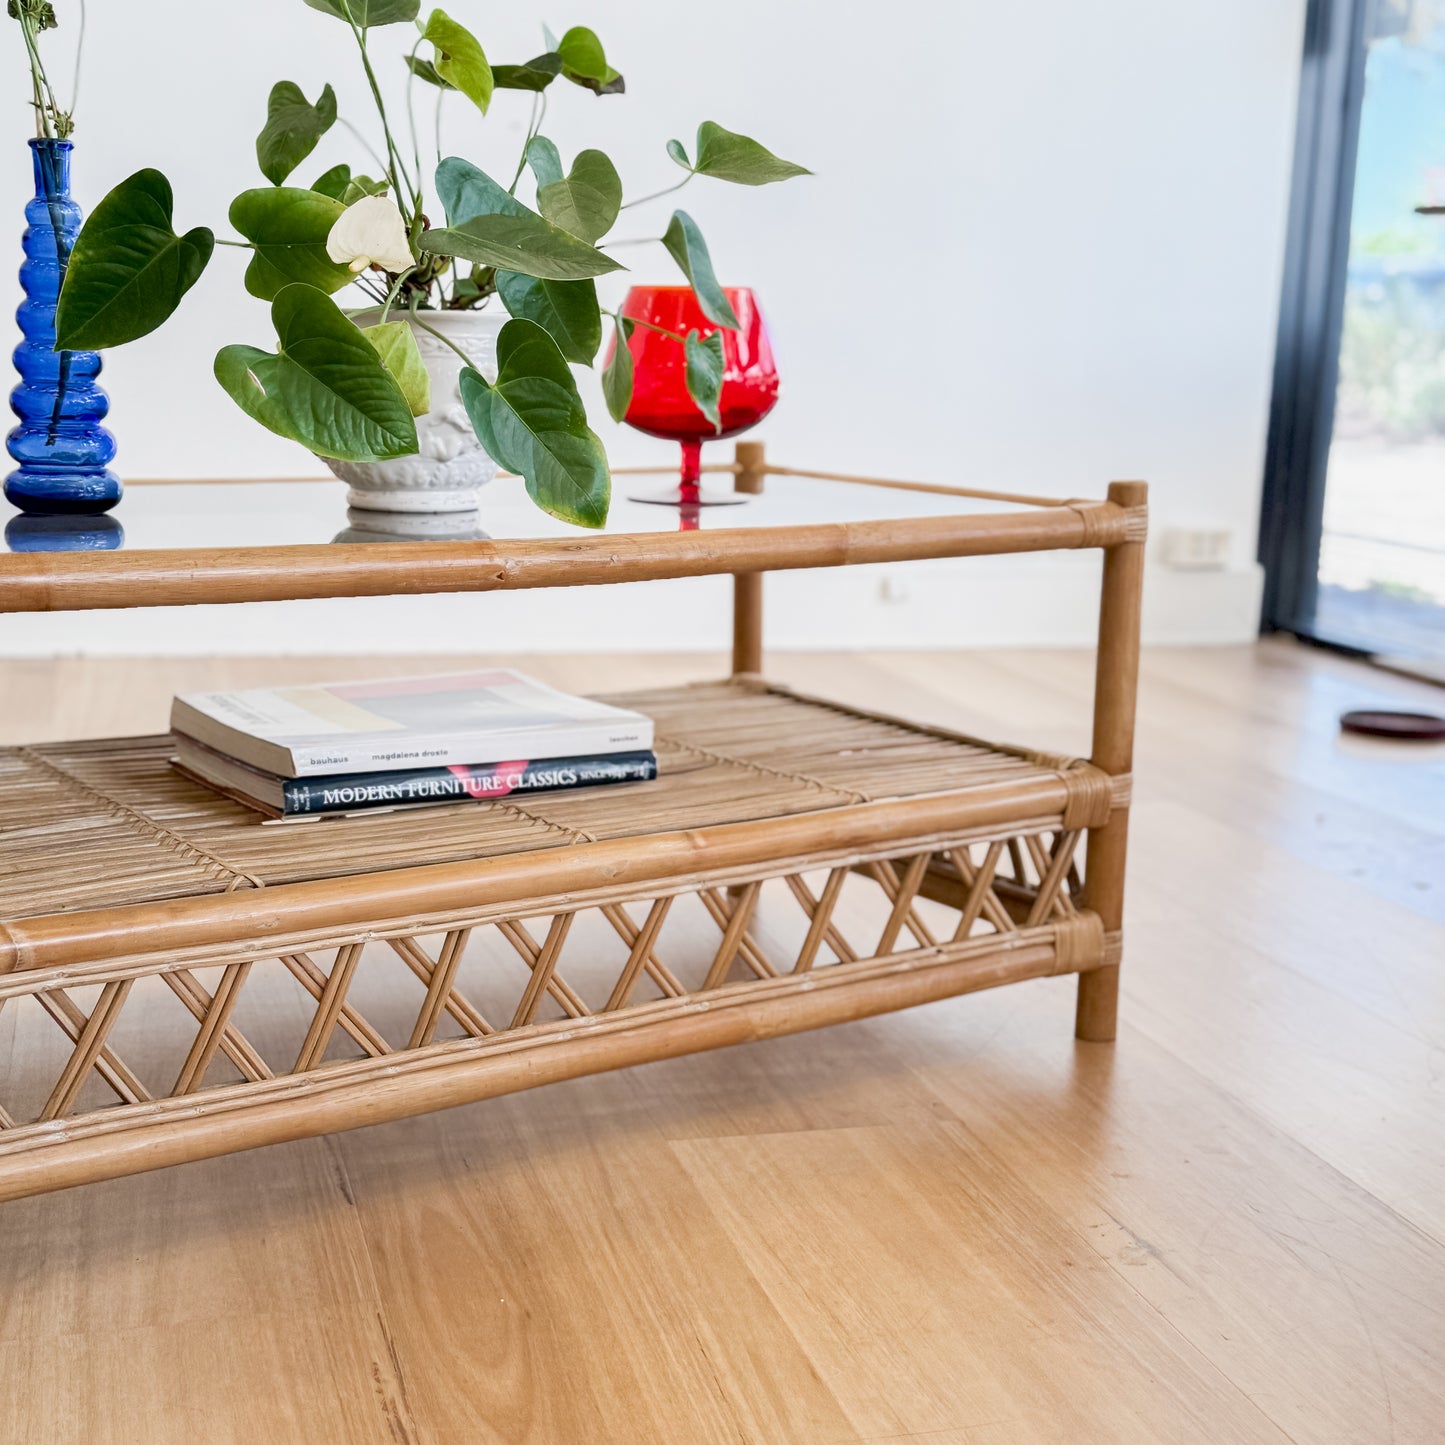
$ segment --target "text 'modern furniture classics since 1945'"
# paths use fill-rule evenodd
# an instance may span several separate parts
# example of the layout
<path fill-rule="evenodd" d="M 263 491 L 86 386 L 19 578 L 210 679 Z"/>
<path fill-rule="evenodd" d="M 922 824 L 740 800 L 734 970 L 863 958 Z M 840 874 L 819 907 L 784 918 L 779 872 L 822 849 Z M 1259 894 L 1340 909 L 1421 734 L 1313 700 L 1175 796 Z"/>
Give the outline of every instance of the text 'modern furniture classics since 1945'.
<path fill-rule="evenodd" d="M 718 574 L 734 576 L 733 676 L 717 683 L 617 695 L 657 720 L 658 782 L 276 828 L 176 774 L 163 736 L 0 749 L 0 1008 L 15 1011 L 5 1037 L 26 1068 L 0 1066 L 0 1200 L 456 1105 L 561 1079 L 822 1026 L 1045 975 L 1078 974 L 1077 1036 L 1103 1042 L 1115 1035 L 1147 487 L 1116 481 L 1104 500 L 1055 499 L 844 477 L 770 465 L 759 443 L 741 443 L 729 472 L 746 493 L 820 484 L 856 498 L 861 484 L 928 495 L 929 514 L 767 525 L 765 496 L 720 530 L 629 532 L 456 542 L 164 548 L 0 555 L 0 609 L 3 613 L 575 586 Z M 1056 550 L 1100 549 L 1103 568 L 1091 758 L 1082 760 L 996 744 L 799 694 L 762 677 L 762 586 L 767 571 Z"/>

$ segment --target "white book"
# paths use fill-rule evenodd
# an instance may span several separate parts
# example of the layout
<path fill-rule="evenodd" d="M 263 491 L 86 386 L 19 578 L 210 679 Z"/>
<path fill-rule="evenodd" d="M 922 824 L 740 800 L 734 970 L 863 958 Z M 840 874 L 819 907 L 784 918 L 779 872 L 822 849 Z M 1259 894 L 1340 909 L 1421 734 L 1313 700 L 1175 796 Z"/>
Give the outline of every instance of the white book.
<path fill-rule="evenodd" d="M 560 691 L 511 668 L 465 673 L 183 695 L 173 699 L 171 730 L 247 764 L 285 778 L 427 766 L 446 767 L 651 750 L 654 738 L 653 721 L 641 714 Z"/>

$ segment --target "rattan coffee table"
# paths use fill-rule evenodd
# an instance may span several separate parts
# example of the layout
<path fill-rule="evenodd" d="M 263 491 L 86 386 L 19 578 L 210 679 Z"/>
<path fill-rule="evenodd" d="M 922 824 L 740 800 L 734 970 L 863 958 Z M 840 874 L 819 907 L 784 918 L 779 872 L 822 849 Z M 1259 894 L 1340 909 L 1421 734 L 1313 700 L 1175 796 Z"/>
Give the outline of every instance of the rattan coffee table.
<path fill-rule="evenodd" d="M 1144 483 L 1114 482 L 1105 500 L 1061 500 L 808 473 L 767 463 L 761 445 L 743 443 L 730 467 L 739 490 L 768 494 L 713 531 L 547 532 L 507 540 L 127 548 L 116 552 L 0 554 L 0 612 L 133 608 L 178 604 L 525 589 L 723 574 L 735 577 L 733 675 L 720 683 L 614 695 L 656 718 L 661 775 L 655 783 L 277 827 L 174 773 L 164 736 L 0 749 L 0 1010 L 0 1198 L 10 1198 L 452 1106 L 561 1079 L 832 1024 L 1039 976 L 1078 973 L 1077 1037 L 1107 1042 L 1115 1030 L 1146 512 Z M 1101 549 L 1103 564 L 1092 757 L 1084 761 L 991 743 L 798 694 L 762 678 L 762 576 L 768 571 L 1053 550 Z M 769 525 L 768 503 L 782 490 L 816 477 L 853 498 L 905 492 L 924 514 Z"/>

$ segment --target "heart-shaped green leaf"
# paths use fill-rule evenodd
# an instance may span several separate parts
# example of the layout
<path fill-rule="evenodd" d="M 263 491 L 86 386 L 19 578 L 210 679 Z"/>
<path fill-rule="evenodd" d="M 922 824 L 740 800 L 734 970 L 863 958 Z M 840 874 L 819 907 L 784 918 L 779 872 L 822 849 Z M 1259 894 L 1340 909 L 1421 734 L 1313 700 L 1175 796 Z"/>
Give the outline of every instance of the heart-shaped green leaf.
<path fill-rule="evenodd" d="M 415 20 L 420 10 L 420 0 L 304 0 L 309 7 L 351 22 L 362 28 Z"/>
<path fill-rule="evenodd" d="M 435 183 L 451 226 L 422 234 L 421 245 L 438 255 L 459 256 L 480 265 L 501 268 L 551 280 L 581 280 L 624 268 L 575 236 L 537 215 L 483 171 L 459 157 L 449 157 L 438 165 Z M 561 170 L 554 146 L 545 139 L 529 148 L 529 158 L 545 172 L 553 162 Z"/>
<path fill-rule="evenodd" d="M 565 173 L 557 146 L 545 136 L 537 135 L 529 141 L 526 151 L 526 160 L 540 188 L 562 181 Z"/>
<path fill-rule="evenodd" d="M 750 137 L 731 132 L 711 121 L 704 121 L 699 127 L 696 140 L 697 160 L 693 168 L 696 173 L 750 186 L 759 186 L 813 173 L 806 168 L 780 158 Z"/>
<path fill-rule="evenodd" d="M 623 77 L 608 64 L 602 45 L 595 32 L 585 27 L 573 27 L 554 45 L 561 62 L 563 75 L 568 79 L 600 95 L 621 93 L 626 89 Z"/>
<path fill-rule="evenodd" d="M 104 197 L 84 225 L 72 249 L 56 313 L 57 350 L 102 350 L 144 336 L 166 322 L 204 269 L 214 249 L 214 233 L 202 226 L 178 237 L 172 226 L 173 196 L 169 182 L 158 170 L 144 169 L 126 179 Z"/>
<path fill-rule="evenodd" d="M 386 368 L 400 388 L 414 417 L 423 416 L 431 410 L 430 378 L 421 355 L 413 328 L 405 321 L 389 321 L 364 328 L 362 334 L 374 347 Z"/>
<path fill-rule="evenodd" d="M 437 255 L 460 257 L 484 266 L 491 266 L 551 280 L 582 280 L 624 268 L 589 244 L 533 212 L 480 169 L 456 156 L 441 161 L 436 172 L 436 185 L 450 224 L 448 228 L 424 232 L 420 245 Z M 535 153 L 545 167 L 548 161 L 544 148 Z"/>
<path fill-rule="evenodd" d="M 543 216 L 551 223 L 586 241 L 595 243 L 609 230 L 617 218 L 622 202 L 622 184 L 614 165 L 602 151 L 589 149 L 578 153 L 567 176 L 542 185 L 537 196 L 538 206 Z"/>
<path fill-rule="evenodd" d="M 353 176 L 348 165 L 340 164 L 325 173 L 312 184 L 311 190 L 340 201 L 346 207 L 362 197 L 386 193 L 390 185 L 385 179 L 379 180 L 363 175 Z"/>
<path fill-rule="evenodd" d="M 453 89 L 441 76 L 432 62 L 414 54 L 409 54 L 406 58 L 406 64 L 413 75 L 427 83 L 442 89 Z"/>
<path fill-rule="evenodd" d="M 497 182 L 470 162 L 458 157 L 448 157 L 439 163 L 435 173 L 436 187 L 450 225 L 457 226 L 478 216 L 497 214 L 524 216 L 535 214 Z"/>
<path fill-rule="evenodd" d="M 314 149 L 319 140 L 335 122 L 337 115 L 336 98 L 330 85 L 325 86 L 315 106 L 308 102 L 299 86 L 288 80 L 274 84 L 269 96 L 267 121 L 256 141 L 257 160 L 263 175 L 274 185 L 280 185 Z"/>
<path fill-rule="evenodd" d="M 487 111 L 493 91 L 493 73 L 480 44 L 470 32 L 440 9 L 433 9 L 421 37 L 433 44 L 435 51 L 435 68 L 439 79 L 467 96 L 483 113 Z"/>
<path fill-rule="evenodd" d="M 461 372 L 460 389 L 464 405 L 484 447 L 499 464 L 522 475 L 530 497 L 549 514 L 580 526 L 600 527 L 605 523 L 610 499 L 610 473 L 601 440 L 589 429 L 573 375 L 552 337 L 529 319 L 513 319 L 504 325 L 498 339 L 498 379 L 491 386 L 470 366 Z"/>
<path fill-rule="evenodd" d="M 717 281 L 707 247 L 696 224 L 686 212 L 679 210 L 674 212 L 662 241 L 691 284 L 705 315 L 719 325 L 732 329 L 738 329 L 738 320 L 722 288 Z"/>
<path fill-rule="evenodd" d="M 408 402 L 367 337 L 320 291 L 305 284 L 283 286 L 272 303 L 272 316 L 280 344 L 276 355 L 245 345 L 226 346 L 217 354 L 214 369 L 218 382 L 247 413 L 276 434 L 300 442 L 315 454 L 351 461 L 373 461 L 415 454 L 418 445 L 415 425 Z"/>
<path fill-rule="evenodd" d="M 494 88 L 541 92 L 562 72 L 562 58 L 554 52 L 548 52 L 521 65 L 501 65 L 493 66 Z"/>
<path fill-rule="evenodd" d="M 716 432 L 721 430 L 719 403 L 724 371 L 723 339 L 720 332 L 714 332 L 704 339 L 696 329 L 689 331 L 684 341 L 685 361 L 685 381 L 689 394 L 705 417 L 712 422 Z"/>
<path fill-rule="evenodd" d="M 254 245 L 254 255 L 245 275 L 246 290 L 262 300 L 272 300 L 285 285 L 295 282 L 306 283 L 328 293 L 336 291 L 353 279 L 349 267 L 332 262 L 326 251 L 327 236 L 346 207 L 342 203 L 313 190 L 285 187 L 250 189 L 235 198 L 228 213 L 232 225 Z"/>
<path fill-rule="evenodd" d="M 419 244 L 436 255 L 458 257 L 477 263 L 551 280 L 579 280 L 598 276 L 624 268 L 596 248 L 534 214 L 517 215 L 495 214 L 478 216 L 460 226 L 424 232 Z"/>
<path fill-rule="evenodd" d="M 348 208 L 358 200 L 370 196 L 387 194 L 389 183 L 384 179 L 379 180 L 363 175 L 351 177 L 341 196 L 342 204 Z"/>
<path fill-rule="evenodd" d="M 342 200 L 352 177 L 349 165 L 342 163 L 330 169 L 314 181 L 310 189 L 337 200 Z"/>
<path fill-rule="evenodd" d="M 685 148 L 679 140 L 671 139 L 666 142 L 666 150 L 669 157 L 685 170 L 692 171 L 693 169 Z"/>
<path fill-rule="evenodd" d="M 601 316 L 593 280 L 567 281 L 544 280 L 510 271 L 498 271 L 496 275 L 497 290 L 509 314 L 535 322 L 550 334 L 568 361 L 591 366 L 601 343 Z"/>
<path fill-rule="evenodd" d="M 608 411 L 614 421 L 620 423 L 624 422 L 633 394 L 633 361 L 629 345 L 634 326 L 632 319 L 618 315 L 615 319 L 616 333 L 613 353 L 602 373 L 601 382 Z"/>
<path fill-rule="evenodd" d="M 466 276 L 455 276 L 452 285 L 452 303 L 458 306 L 469 306 L 496 292 L 495 278 L 496 274 L 495 268 L 472 266 Z"/>

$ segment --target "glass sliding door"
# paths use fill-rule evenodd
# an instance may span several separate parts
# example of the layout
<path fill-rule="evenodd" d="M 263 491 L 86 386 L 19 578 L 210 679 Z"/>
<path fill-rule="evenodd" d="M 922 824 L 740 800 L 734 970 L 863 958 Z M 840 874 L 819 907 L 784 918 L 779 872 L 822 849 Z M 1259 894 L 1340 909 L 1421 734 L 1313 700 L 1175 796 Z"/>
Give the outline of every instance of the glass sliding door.
<path fill-rule="evenodd" d="M 1307 45 L 1291 243 L 1281 326 L 1261 550 L 1268 572 L 1266 623 L 1363 651 L 1439 663 L 1445 659 L 1445 0 L 1323 0 L 1312 6 L 1314 54 Z M 1311 336 L 1301 335 L 1302 315 L 1314 322 Z"/>

